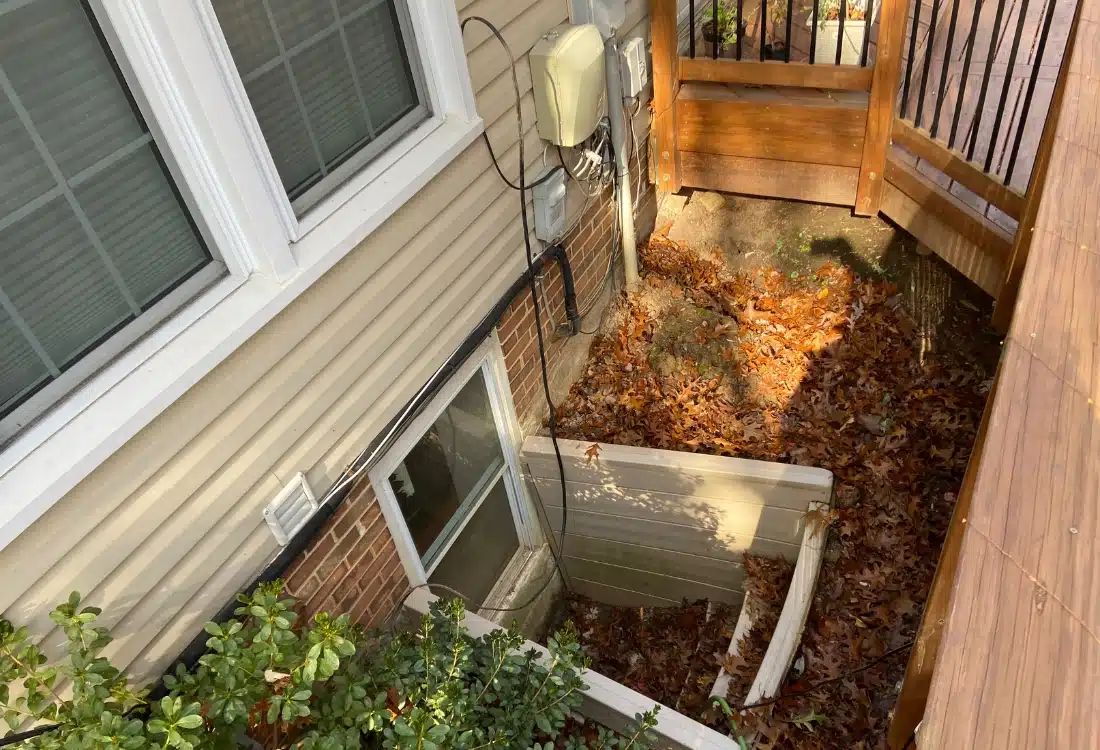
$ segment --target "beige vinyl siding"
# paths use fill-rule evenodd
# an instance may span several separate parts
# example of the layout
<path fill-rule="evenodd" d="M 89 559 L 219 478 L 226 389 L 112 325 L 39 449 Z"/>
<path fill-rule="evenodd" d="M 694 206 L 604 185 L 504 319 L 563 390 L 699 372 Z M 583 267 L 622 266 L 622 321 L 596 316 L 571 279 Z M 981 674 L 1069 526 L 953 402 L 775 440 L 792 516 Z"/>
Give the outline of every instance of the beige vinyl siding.
<path fill-rule="evenodd" d="M 145 678 L 158 675 L 201 628 L 203 622 L 256 574 L 278 549 L 260 514 L 263 507 L 294 474 L 303 470 L 316 491 L 325 491 L 359 450 L 390 420 L 497 300 L 525 265 L 517 197 L 497 177 L 479 139 L 338 265 L 104 463 L 0 554 L 0 611 L 56 644 L 61 638 L 48 619 L 49 610 L 75 588 L 104 610 L 103 620 L 117 635 L 111 651 L 118 664 Z M 516 175 L 518 156 L 512 85 L 505 53 L 484 32 L 469 29 L 466 47 L 479 110 L 506 174 Z M 499 24 L 513 50 L 528 50 L 542 33 L 568 19 L 565 0 L 459 2 L 460 18 L 477 13 Z M 518 70 L 523 91 L 529 175 L 541 169 L 541 145 L 535 132 L 529 69 L 524 57 Z"/>

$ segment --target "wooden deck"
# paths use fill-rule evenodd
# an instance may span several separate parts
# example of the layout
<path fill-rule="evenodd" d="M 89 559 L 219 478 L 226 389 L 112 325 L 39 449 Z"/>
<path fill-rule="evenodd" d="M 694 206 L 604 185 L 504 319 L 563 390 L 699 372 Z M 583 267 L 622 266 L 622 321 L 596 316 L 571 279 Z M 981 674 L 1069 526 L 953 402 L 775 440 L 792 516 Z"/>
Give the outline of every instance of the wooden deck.
<path fill-rule="evenodd" d="M 961 552 L 918 745 L 922 749 L 961 750 L 967 748 L 1100 748 L 1100 237 L 1098 184 L 1100 173 L 1100 0 L 1082 0 L 1079 31 L 1071 56 L 1066 88 L 1018 301 L 1004 353 L 962 541 Z"/>

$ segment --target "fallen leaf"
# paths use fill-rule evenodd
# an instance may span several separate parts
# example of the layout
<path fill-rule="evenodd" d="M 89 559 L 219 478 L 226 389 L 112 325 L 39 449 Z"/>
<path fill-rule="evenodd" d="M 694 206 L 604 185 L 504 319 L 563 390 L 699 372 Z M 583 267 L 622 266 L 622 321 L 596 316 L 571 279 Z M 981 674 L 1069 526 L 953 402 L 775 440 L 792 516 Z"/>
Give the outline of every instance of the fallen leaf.
<path fill-rule="evenodd" d="M 593 460 L 599 461 L 600 447 L 598 443 L 593 443 L 585 450 L 585 463 L 588 464 Z"/>

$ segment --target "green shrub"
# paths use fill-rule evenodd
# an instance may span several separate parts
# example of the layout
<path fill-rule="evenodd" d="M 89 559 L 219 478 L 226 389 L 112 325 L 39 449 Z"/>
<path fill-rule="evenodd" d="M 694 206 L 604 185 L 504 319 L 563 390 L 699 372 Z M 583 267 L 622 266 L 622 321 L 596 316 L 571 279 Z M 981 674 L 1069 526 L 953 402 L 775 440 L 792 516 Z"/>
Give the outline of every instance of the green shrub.
<path fill-rule="evenodd" d="M 570 627 L 559 632 L 549 642 L 550 659 L 540 660 L 537 651 L 516 652 L 525 639 L 515 630 L 500 630 L 472 639 L 463 623 L 464 611 L 461 600 L 435 604 L 414 633 L 367 633 L 344 617 L 317 614 L 306 626 L 298 626 L 294 600 L 282 597 L 282 582 L 260 586 L 251 596 L 240 596 L 235 618 L 223 624 L 207 623 L 207 651 L 192 670 L 180 665 L 164 679 L 168 695 L 150 703 L 145 690 L 135 690 L 102 653 L 111 640 L 105 628 L 95 626 L 100 610 L 81 606 L 76 592 L 50 615 L 67 636 L 67 659 L 53 665 L 29 639 L 27 630 L 0 619 L 0 712 L 12 730 L 36 721 L 57 722 L 57 729 L 24 741 L 24 747 L 45 750 L 230 750 L 247 737 L 270 750 L 293 747 L 302 750 L 358 750 L 362 748 L 397 748 L 473 750 L 477 748 L 551 748 L 568 715 L 579 706 L 584 685 L 579 673 L 588 663 Z M 656 711 L 642 715 L 630 738 L 602 734 L 598 746 L 645 750 L 651 740 Z M 568 747 L 584 747 L 574 737 Z"/>

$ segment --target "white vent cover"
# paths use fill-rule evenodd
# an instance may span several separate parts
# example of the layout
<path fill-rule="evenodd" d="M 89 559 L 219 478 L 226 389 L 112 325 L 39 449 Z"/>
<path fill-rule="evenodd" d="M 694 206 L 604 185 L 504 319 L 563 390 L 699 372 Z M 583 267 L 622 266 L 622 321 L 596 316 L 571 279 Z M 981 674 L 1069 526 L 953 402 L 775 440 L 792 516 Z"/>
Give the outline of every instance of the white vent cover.
<path fill-rule="evenodd" d="M 287 485 L 265 508 L 263 515 L 278 543 L 284 547 L 289 541 L 318 509 L 318 503 L 303 473 L 299 473 Z"/>

